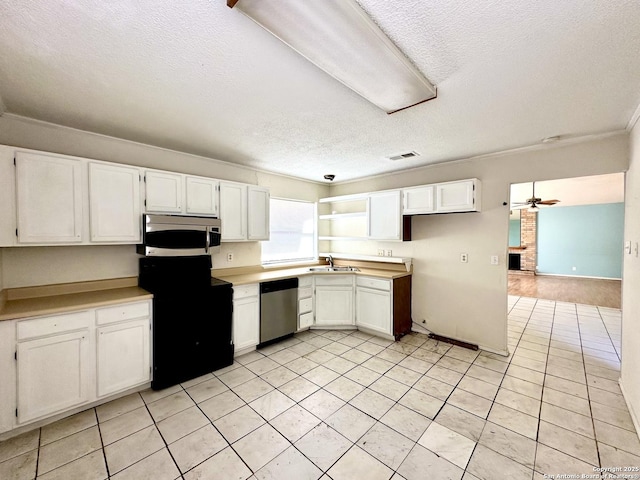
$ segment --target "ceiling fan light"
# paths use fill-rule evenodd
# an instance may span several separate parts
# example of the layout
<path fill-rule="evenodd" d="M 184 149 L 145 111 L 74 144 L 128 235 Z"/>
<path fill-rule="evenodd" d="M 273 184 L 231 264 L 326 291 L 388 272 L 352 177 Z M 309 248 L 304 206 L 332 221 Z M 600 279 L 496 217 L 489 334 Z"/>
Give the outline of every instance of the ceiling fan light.
<path fill-rule="evenodd" d="M 539 211 L 539 207 L 535 204 L 533 204 L 526 210 L 531 213 L 537 213 Z"/>
<path fill-rule="evenodd" d="M 436 89 L 409 60 L 354 0 L 333 0 L 311 1 L 287 0 L 227 0 L 227 5 L 240 11 L 324 71 L 387 113 L 392 113 L 418 104 L 436 97 Z"/>

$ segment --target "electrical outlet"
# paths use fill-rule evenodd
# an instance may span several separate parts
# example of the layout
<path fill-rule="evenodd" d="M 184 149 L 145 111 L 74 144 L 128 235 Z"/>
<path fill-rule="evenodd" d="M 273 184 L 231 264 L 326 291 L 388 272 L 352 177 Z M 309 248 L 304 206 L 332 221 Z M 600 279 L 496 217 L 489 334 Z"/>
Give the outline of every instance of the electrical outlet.
<path fill-rule="evenodd" d="M 499 265 L 499 257 L 497 255 L 493 255 L 492 257 L 491 255 L 490 261 L 491 265 Z"/>
<path fill-rule="evenodd" d="M 392 255 L 392 250 L 386 250 L 386 255 L 387 257 L 391 257 Z"/>
<path fill-rule="evenodd" d="M 378 256 L 384 256 L 384 249 L 378 249 Z"/>
<path fill-rule="evenodd" d="M 461 253 L 460 256 L 460 262 L 463 263 L 468 263 L 468 254 L 466 253 Z"/>
<path fill-rule="evenodd" d="M 227 256 L 227 261 L 229 262 L 233 262 L 234 258 L 234 254 L 232 253 L 228 253 Z"/>

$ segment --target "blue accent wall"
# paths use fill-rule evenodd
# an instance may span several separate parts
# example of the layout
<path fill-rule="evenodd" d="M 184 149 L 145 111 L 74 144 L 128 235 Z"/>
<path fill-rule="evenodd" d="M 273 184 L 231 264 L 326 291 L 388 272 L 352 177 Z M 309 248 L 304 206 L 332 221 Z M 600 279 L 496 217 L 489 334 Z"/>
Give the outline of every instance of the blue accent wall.
<path fill-rule="evenodd" d="M 619 203 L 608 204 L 545 208 L 539 210 L 537 224 L 538 273 L 609 278 L 619 279 L 622 275 L 623 238 L 624 228 L 624 203 Z"/>
<path fill-rule="evenodd" d="M 509 241 L 508 245 L 511 247 L 517 247 L 521 245 L 521 220 L 509 220 Z"/>

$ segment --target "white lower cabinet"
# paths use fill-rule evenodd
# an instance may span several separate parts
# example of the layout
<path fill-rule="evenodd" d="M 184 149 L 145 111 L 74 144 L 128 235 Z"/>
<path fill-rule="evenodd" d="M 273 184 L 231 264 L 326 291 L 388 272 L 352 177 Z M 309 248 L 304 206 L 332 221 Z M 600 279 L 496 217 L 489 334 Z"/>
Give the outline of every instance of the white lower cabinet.
<path fill-rule="evenodd" d="M 150 318 L 149 303 L 138 303 L 102 309 L 97 311 L 97 396 L 101 397 L 112 394 L 149 381 L 150 375 Z"/>
<path fill-rule="evenodd" d="M 92 344 L 90 340 L 89 324 L 86 328 L 73 332 L 55 334 L 44 338 L 28 339 L 17 344 L 17 421 L 21 424 L 42 417 L 61 412 L 88 402 L 91 398 L 90 386 L 92 361 Z M 64 322 L 63 315 L 59 321 Z"/>
<path fill-rule="evenodd" d="M 330 276 L 316 276 L 314 280 L 315 284 L 315 326 L 345 326 L 354 324 L 354 310 L 353 306 L 354 290 L 354 275 L 332 275 Z"/>
<path fill-rule="evenodd" d="M 358 277 L 356 280 L 356 325 L 371 330 L 388 335 L 392 335 L 392 304 L 391 281 L 364 277 Z"/>
<path fill-rule="evenodd" d="M 252 284 L 248 285 L 234 286 L 233 309 L 233 337 L 235 353 L 248 348 L 254 347 L 259 343 L 260 331 L 259 333 L 260 323 L 259 284 Z"/>
<path fill-rule="evenodd" d="M 151 300 L 119 304 L 111 307 L 64 313 L 64 314 L 11 321 L 9 327 L 3 326 L 4 333 L 10 333 L 17 343 L 2 342 L 3 354 L 13 346 L 15 350 L 15 396 L 2 394 L 2 398 L 15 398 L 15 406 L 2 405 L 0 432 L 71 410 L 93 402 L 103 397 L 146 384 L 150 381 L 150 334 Z M 8 410 L 15 408 L 15 424 L 7 423 L 4 419 Z M 3 384 L 3 389 L 12 387 Z M 14 378 L 5 374 L 4 378 Z"/>

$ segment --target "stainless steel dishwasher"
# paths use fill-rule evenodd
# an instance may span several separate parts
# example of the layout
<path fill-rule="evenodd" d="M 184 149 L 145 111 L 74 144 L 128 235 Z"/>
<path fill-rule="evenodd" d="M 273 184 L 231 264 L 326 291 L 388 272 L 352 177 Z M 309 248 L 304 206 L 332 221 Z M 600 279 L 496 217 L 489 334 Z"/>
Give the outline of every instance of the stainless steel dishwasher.
<path fill-rule="evenodd" d="M 293 278 L 260 283 L 260 346 L 263 346 L 283 337 L 293 334 L 297 328 L 297 300 L 298 278 Z"/>

